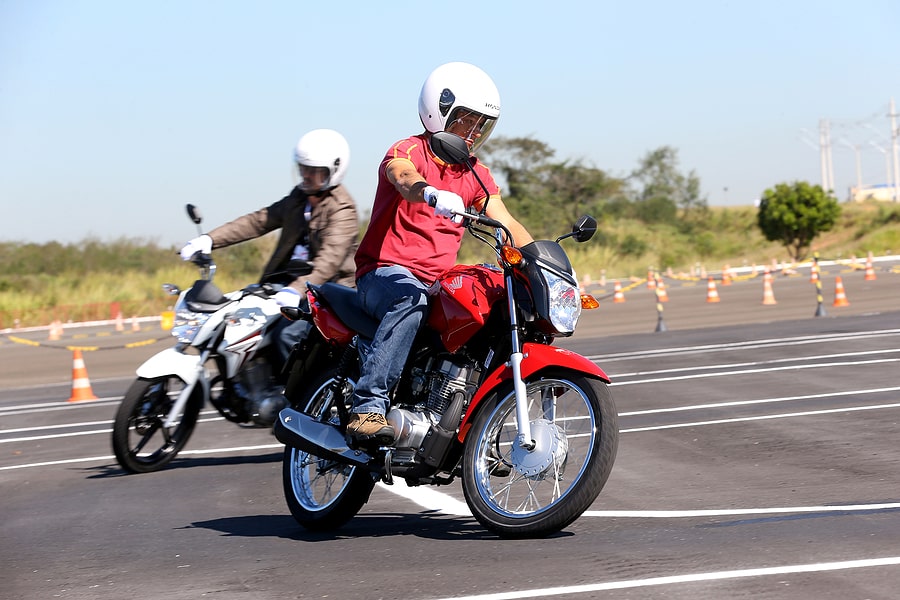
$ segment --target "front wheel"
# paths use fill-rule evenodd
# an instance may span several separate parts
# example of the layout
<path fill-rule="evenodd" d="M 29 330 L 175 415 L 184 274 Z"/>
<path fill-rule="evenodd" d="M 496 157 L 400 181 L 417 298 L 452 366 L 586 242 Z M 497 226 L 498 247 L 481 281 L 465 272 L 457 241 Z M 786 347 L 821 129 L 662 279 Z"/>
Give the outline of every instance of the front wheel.
<path fill-rule="evenodd" d="M 486 528 L 504 537 L 542 537 L 563 529 L 580 516 L 597 497 L 608 478 L 617 452 L 618 438 L 617 412 L 607 384 L 573 371 L 558 370 L 533 377 L 525 381 L 534 448 L 526 451 L 517 441 L 516 405 L 512 382 L 502 385 L 493 396 L 486 398 L 465 441 L 462 486 L 467 503 L 477 520 Z"/>
<path fill-rule="evenodd" d="M 326 459 L 296 448 L 285 447 L 283 464 L 283 489 L 290 512 L 298 524 L 311 531 L 325 531 L 337 529 L 355 516 L 367 501 L 376 482 L 371 474 L 357 467 Z M 303 396 L 295 404 L 305 413 L 324 422 L 338 423 L 336 408 L 338 402 L 349 404 L 355 383 L 351 380 L 340 383 L 336 368 L 331 368 L 306 387 Z"/>
<path fill-rule="evenodd" d="M 116 460 L 122 468 L 131 473 L 144 473 L 158 471 L 170 463 L 186 444 L 196 424 L 203 401 L 201 386 L 195 385 L 183 411 L 168 428 L 163 426 L 175 402 L 185 385 L 181 379 L 173 375 L 149 379 L 139 378 L 131 385 L 118 409 L 113 426 L 112 445 Z"/>

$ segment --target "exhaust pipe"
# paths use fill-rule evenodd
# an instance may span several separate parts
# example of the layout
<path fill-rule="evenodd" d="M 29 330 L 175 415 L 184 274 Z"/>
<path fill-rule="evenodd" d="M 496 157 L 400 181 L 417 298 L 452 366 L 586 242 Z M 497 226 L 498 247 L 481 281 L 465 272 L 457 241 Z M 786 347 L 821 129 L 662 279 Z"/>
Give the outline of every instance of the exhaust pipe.
<path fill-rule="evenodd" d="M 350 449 L 347 445 L 344 437 L 336 427 L 320 422 L 305 414 L 290 408 L 285 408 L 280 412 L 273 429 L 276 439 L 287 446 L 301 450 L 322 458 L 328 459 L 374 471 L 382 467 L 377 461 L 371 465 L 372 457 L 363 451 Z"/>

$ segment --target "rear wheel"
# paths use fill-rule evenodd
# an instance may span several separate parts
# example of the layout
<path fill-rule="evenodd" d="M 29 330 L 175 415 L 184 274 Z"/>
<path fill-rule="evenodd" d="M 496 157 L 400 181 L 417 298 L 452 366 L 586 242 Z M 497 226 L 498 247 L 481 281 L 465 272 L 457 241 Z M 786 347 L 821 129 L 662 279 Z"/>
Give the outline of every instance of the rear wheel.
<path fill-rule="evenodd" d="M 286 501 L 293 517 L 304 528 L 314 531 L 323 531 L 337 529 L 355 516 L 367 501 L 376 481 L 371 474 L 359 468 L 323 458 L 299 449 L 286 447 L 283 462 L 283 484 Z M 349 379 L 342 387 L 337 381 L 337 368 L 327 370 L 309 386 L 296 404 L 305 413 L 323 422 L 339 422 L 335 407 L 339 401 L 349 404 L 355 382 Z"/>
<path fill-rule="evenodd" d="M 486 398 L 465 441 L 462 485 L 466 500 L 474 515 L 483 526 L 504 537 L 541 537 L 563 529 L 580 516 L 598 496 L 611 471 L 618 445 L 617 412 L 607 385 L 603 382 L 575 372 L 560 370 L 526 380 L 529 418 L 536 447 L 530 451 L 521 447 L 517 440 L 515 396 L 511 382 L 502 386 L 492 398 Z"/>
<path fill-rule="evenodd" d="M 132 473 L 145 473 L 160 470 L 173 460 L 186 444 L 196 424 L 203 401 L 202 390 L 199 385 L 194 387 L 182 413 L 176 417 L 169 427 L 163 426 L 175 402 L 186 385 L 181 379 L 173 375 L 149 379 L 139 378 L 131 385 L 118 409 L 114 423 L 112 440 L 113 450 L 117 461 L 123 469 Z"/>

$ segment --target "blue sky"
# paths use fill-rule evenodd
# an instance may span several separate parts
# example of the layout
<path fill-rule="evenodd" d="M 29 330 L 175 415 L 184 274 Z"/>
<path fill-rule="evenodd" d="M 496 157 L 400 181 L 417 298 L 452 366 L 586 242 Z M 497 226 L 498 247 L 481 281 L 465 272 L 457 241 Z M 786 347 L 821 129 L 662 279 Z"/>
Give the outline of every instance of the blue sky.
<path fill-rule="evenodd" d="M 644 154 L 665 144 L 677 149 L 682 172 L 696 171 L 709 205 L 749 205 L 768 187 L 783 181 L 821 181 L 817 131 L 821 118 L 831 121 L 836 195 L 842 200 L 856 180 L 855 155 L 859 153 L 863 183 L 884 183 L 886 164 L 876 145 L 889 148 L 888 105 L 892 96 L 900 103 L 900 3 L 893 0 L 828 1 L 590 1 L 445 3 L 419 2 L 305 2 L 301 0 L 212 1 L 0 0 L 0 241 L 59 242 L 130 237 L 177 245 L 196 234 L 182 209 L 188 201 L 201 207 L 209 228 L 282 198 L 296 182 L 290 152 L 302 132 L 321 127 L 336 128 L 348 138 L 352 152 L 346 183 L 364 213 L 370 208 L 380 157 L 393 142 L 421 130 L 415 105 L 422 82 L 434 67 L 456 59 L 476 64 L 493 76 L 502 96 L 502 114 L 494 135 L 535 137 L 556 150 L 556 160 L 579 160 L 618 176 L 628 175 Z"/>

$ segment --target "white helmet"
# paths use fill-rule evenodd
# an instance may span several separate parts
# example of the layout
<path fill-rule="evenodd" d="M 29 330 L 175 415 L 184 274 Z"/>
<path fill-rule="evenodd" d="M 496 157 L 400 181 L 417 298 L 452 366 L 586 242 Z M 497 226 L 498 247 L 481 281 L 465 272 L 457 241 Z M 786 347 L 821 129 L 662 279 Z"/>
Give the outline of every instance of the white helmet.
<path fill-rule="evenodd" d="M 318 129 L 309 132 L 302 136 L 298 142 L 294 151 L 294 159 L 298 166 L 315 167 L 323 167 L 327 169 L 329 174 L 320 190 L 305 190 L 308 194 L 333 188 L 341 183 L 348 167 L 350 154 L 348 142 L 339 132 L 329 129 Z"/>
<path fill-rule="evenodd" d="M 495 84 L 483 70 L 471 64 L 460 62 L 453 62 L 439 66 L 428 77 L 424 83 L 419 96 L 418 107 L 420 119 L 428 132 L 448 131 L 455 126 L 453 132 L 468 140 L 472 155 L 487 140 L 500 114 L 500 96 Z"/>

